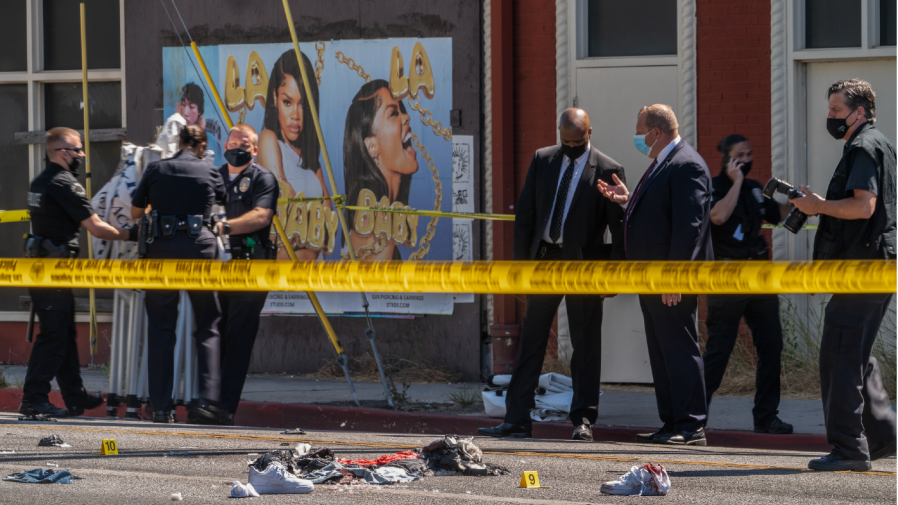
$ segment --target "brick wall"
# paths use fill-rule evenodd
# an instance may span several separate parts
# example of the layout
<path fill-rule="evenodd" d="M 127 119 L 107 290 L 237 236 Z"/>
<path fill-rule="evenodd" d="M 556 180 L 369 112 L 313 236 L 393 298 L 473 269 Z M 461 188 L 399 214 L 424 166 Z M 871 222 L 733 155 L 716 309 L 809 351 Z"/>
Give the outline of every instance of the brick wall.
<path fill-rule="evenodd" d="M 770 58 L 770 2 L 766 0 L 744 0 L 738 3 L 715 0 L 697 0 L 697 34 L 698 130 L 700 153 L 705 159 L 714 176 L 720 171 L 720 154 L 716 149 L 718 142 L 728 134 L 739 133 L 750 139 L 754 152 L 753 170 L 748 177 L 764 182 L 771 176 L 770 137 L 771 133 Z"/>
<path fill-rule="evenodd" d="M 555 144 L 556 130 L 555 119 L 555 0 L 519 0 L 514 3 L 513 21 L 514 57 L 514 138 L 516 195 L 520 194 L 532 156 L 537 149 Z"/>

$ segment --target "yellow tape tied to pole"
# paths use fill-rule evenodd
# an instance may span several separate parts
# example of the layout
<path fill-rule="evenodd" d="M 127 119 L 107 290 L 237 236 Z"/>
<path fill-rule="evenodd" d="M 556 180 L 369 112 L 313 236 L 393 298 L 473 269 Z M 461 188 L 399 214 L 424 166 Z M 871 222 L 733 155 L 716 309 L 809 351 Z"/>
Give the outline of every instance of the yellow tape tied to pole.
<path fill-rule="evenodd" d="M 30 212 L 27 210 L 12 210 L 10 211 L 0 211 L 0 223 L 19 222 L 30 221 Z"/>
<path fill-rule="evenodd" d="M 693 294 L 856 293 L 887 293 L 896 291 L 896 260 L 789 262 L 748 261 L 744 262 L 514 262 L 287 262 L 268 260 L 222 262 L 209 260 L 140 260 L 136 261 L 31 259 L 0 259 L 0 287 L 73 287 L 151 289 L 318 291 L 427 292 L 441 293 L 552 294 L 676 293 Z"/>

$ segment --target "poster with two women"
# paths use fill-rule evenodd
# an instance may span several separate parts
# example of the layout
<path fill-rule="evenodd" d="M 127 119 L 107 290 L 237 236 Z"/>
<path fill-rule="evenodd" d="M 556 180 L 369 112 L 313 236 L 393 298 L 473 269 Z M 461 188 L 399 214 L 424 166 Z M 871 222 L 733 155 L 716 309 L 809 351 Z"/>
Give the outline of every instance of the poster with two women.
<path fill-rule="evenodd" d="M 453 140 L 449 120 L 452 103 L 452 55 L 450 38 L 333 41 L 300 43 L 301 59 L 291 43 L 207 46 L 199 48 L 233 124 L 250 124 L 258 133 L 258 164 L 276 174 L 281 198 L 318 198 L 344 194 L 346 205 L 369 207 L 452 211 Z M 287 247 L 292 248 L 301 261 L 348 259 L 351 245 L 361 260 L 453 260 L 453 220 L 397 213 L 344 211 L 350 231 L 347 245 L 333 201 L 323 200 L 279 204 L 277 217 L 283 224 L 290 242 L 285 244 L 272 229 L 272 239 L 278 247 L 278 259 L 288 260 Z M 227 125 L 192 57 L 179 47 L 163 48 L 164 115 L 180 114 L 188 124 L 199 124 L 206 130 L 217 166 L 225 163 L 222 153 L 228 132 Z M 388 314 L 452 314 L 453 296 L 441 294 L 368 293 L 372 312 Z M 314 313 L 305 293 L 270 293 L 265 313 Z M 328 313 L 352 313 L 362 311 L 358 293 L 319 293 L 320 300 Z M 312 118 L 311 103 L 316 104 L 325 143 L 320 142 Z M 331 187 L 323 156 L 326 145 L 337 187 Z M 304 87 L 300 65 L 309 77 L 310 94 Z"/>

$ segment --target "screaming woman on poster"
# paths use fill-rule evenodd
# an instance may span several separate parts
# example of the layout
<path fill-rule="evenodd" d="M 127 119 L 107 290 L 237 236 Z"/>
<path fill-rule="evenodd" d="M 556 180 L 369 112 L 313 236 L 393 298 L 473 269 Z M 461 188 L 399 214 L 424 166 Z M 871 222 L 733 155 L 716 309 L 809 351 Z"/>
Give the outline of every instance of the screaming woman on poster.
<path fill-rule="evenodd" d="M 329 197 L 319 159 L 320 147 L 314 127 L 309 102 L 304 89 L 300 70 L 294 49 L 290 49 L 281 55 L 274 65 L 267 93 L 263 129 L 259 137 L 258 164 L 274 173 L 278 180 L 281 198 L 293 198 L 303 193 L 306 198 Z M 317 260 L 321 251 L 309 248 L 296 234 L 290 239 L 299 261 Z M 301 54 L 307 75 L 314 76 L 314 69 L 306 54 Z M 312 98 L 319 105 L 319 96 L 317 83 L 313 78 L 310 82 Z M 279 206 L 282 222 L 287 206 L 283 204 Z M 287 259 L 286 251 L 279 250 L 278 259 Z M 331 202 L 327 201 L 323 203 L 328 210 L 332 209 Z M 292 207 L 308 204 L 298 203 Z"/>
<path fill-rule="evenodd" d="M 418 169 L 417 153 L 412 143 L 412 133 L 404 103 L 393 98 L 386 80 L 375 80 L 364 85 L 353 99 L 347 114 L 343 146 L 344 168 L 344 177 L 347 193 L 347 202 L 351 205 L 374 206 L 385 198 L 392 204 L 408 205 L 412 176 Z M 378 252 L 364 256 L 369 260 L 402 260 L 398 246 L 405 241 L 387 233 L 383 233 L 366 220 L 375 218 L 369 212 L 357 216 L 358 212 L 346 210 L 347 223 L 351 226 L 350 239 L 355 251 L 368 245 Z"/>

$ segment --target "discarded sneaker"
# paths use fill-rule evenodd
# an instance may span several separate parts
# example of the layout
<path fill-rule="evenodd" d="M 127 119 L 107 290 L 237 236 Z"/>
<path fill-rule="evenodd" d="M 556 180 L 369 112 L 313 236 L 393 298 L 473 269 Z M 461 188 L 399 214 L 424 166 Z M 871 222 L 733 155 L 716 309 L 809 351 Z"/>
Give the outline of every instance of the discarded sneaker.
<path fill-rule="evenodd" d="M 245 485 L 236 480 L 232 485 L 230 496 L 234 498 L 259 497 L 260 495 L 254 488 L 250 483 Z"/>
<path fill-rule="evenodd" d="M 602 493 L 617 495 L 644 496 L 663 496 L 668 494 L 671 486 L 669 476 L 662 465 L 647 464 L 640 466 L 632 466 L 631 470 L 614 481 L 603 483 L 600 489 Z"/>
<path fill-rule="evenodd" d="M 253 467 L 249 467 L 249 475 L 248 482 L 255 490 L 258 494 L 302 494 L 311 492 L 314 488 L 314 484 L 310 481 L 300 479 L 288 471 L 284 465 L 276 461 L 271 461 L 264 470 L 260 471 Z"/>

